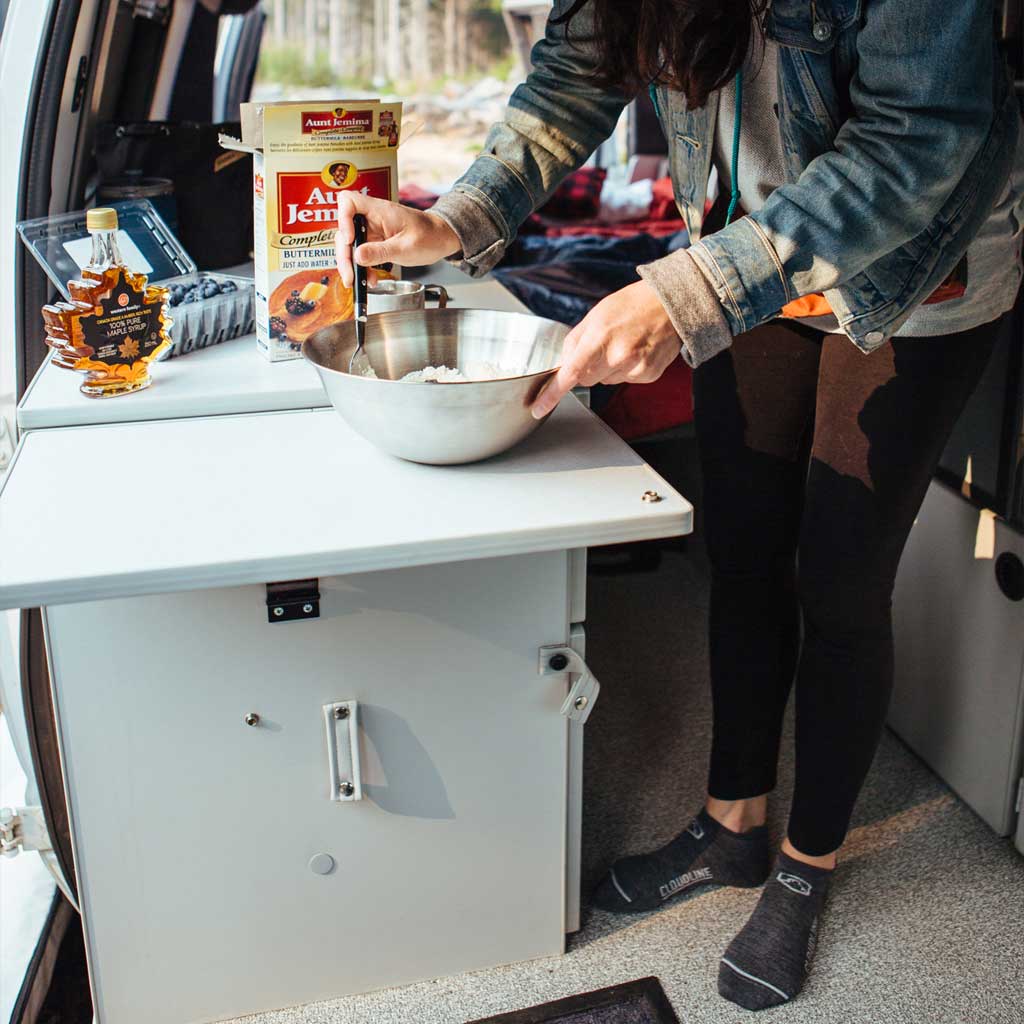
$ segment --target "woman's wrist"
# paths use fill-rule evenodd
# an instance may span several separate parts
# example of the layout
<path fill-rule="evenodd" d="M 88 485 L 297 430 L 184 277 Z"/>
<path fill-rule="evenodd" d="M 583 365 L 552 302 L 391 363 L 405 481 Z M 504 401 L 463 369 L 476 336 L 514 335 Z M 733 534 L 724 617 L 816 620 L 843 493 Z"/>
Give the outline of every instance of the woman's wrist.
<path fill-rule="evenodd" d="M 457 232 L 445 218 L 429 210 L 425 214 L 433 223 L 432 231 L 436 233 L 436 245 L 441 254 L 441 258 L 448 259 L 460 257 L 463 251 L 461 240 Z"/>
<path fill-rule="evenodd" d="M 505 251 L 506 241 L 502 230 L 483 205 L 463 191 L 456 189 L 441 196 L 428 213 L 448 226 L 458 241 L 450 257 L 461 269 L 473 276 L 478 276 L 487 272 L 498 263 Z"/>
<path fill-rule="evenodd" d="M 642 279 L 654 290 L 664 307 L 682 343 L 682 358 L 692 367 L 698 366 L 731 345 L 732 334 L 718 297 L 696 262 L 685 249 L 680 249 L 661 259 L 636 268 Z"/>

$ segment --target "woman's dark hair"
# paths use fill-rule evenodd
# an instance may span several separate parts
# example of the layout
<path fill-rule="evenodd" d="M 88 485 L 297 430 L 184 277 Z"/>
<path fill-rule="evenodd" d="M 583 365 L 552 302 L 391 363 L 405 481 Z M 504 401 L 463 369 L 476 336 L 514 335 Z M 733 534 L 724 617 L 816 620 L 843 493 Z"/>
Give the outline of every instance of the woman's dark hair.
<path fill-rule="evenodd" d="M 749 49 L 755 22 L 759 24 L 768 0 L 581 0 L 577 0 L 555 22 L 566 25 L 567 34 L 571 39 L 571 21 L 588 6 L 594 18 L 593 38 L 586 41 L 597 49 L 596 81 L 605 86 L 617 88 L 630 94 L 654 81 L 684 93 L 689 108 L 703 107 L 711 93 L 725 85 L 741 67 Z"/>

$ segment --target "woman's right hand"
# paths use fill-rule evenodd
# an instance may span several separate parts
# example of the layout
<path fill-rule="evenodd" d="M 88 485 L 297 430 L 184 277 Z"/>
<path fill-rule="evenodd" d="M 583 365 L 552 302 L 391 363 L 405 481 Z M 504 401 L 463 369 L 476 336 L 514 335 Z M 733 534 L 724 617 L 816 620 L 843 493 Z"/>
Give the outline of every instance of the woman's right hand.
<path fill-rule="evenodd" d="M 406 266 L 423 266 L 452 255 L 461 249 L 458 237 L 449 225 L 438 216 L 406 207 L 394 202 L 373 198 L 354 191 L 342 191 L 338 197 L 338 229 L 336 239 L 337 263 L 342 282 L 347 288 L 353 285 L 354 273 L 351 261 L 354 232 L 353 218 L 356 213 L 365 214 L 368 227 L 368 241 L 358 247 L 355 254 L 358 264 L 369 267 L 391 262 Z"/>

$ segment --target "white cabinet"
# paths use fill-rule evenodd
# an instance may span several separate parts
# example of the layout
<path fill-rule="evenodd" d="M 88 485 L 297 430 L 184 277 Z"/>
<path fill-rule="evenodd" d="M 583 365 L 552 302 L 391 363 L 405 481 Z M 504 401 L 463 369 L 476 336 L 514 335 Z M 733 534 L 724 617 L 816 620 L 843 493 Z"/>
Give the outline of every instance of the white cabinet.
<path fill-rule="evenodd" d="M 43 607 L 91 979 L 100 1024 L 175 1024 L 212 1020 L 560 952 L 565 932 L 578 926 L 582 727 L 561 712 L 573 675 L 541 672 L 541 648 L 560 644 L 581 651 L 585 592 L 581 548 L 689 532 L 692 507 L 571 396 L 539 431 L 508 454 L 475 466 L 429 467 L 400 462 L 371 448 L 330 409 L 56 427 L 26 432 L 0 497 L 0 607 Z M 266 584 L 301 578 L 318 580 L 319 615 L 275 622 Z M 338 799 L 333 784 L 358 766 L 362 799 Z M 355 711 L 358 728 L 339 727 L 325 711 L 343 703 Z"/>
<path fill-rule="evenodd" d="M 100 1021 L 166 1024 L 220 1018 L 561 952 L 565 930 L 568 721 L 560 713 L 567 677 L 537 674 L 538 647 L 568 639 L 566 555 L 538 554 L 320 580 L 320 618 L 269 624 L 262 586 L 55 606 L 46 613 L 67 787 L 73 811 L 76 859 Z M 363 799 L 347 802 L 331 800 L 323 705 L 358 701 L 358 749 Z"/>

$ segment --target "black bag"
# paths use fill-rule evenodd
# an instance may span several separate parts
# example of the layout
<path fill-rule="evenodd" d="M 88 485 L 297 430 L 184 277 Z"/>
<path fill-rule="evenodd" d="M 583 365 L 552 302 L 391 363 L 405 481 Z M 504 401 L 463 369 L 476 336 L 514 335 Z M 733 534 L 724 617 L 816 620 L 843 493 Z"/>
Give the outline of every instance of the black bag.
<path fill-rule="evenodd" d="M 252 156 L 222 149 L 217 142 L 220 131 L 240 138 L 240 125 L 236 122 L 218 124 L 187 122 L 150 122 L 104 123 L 98 127 L 96 151 L 100 187 L 131 173 L 173 180 L 178 224 L 176 235 L 199 269 L 209 270 L 232 266 L 250 260 L 253 245 Z"/>

